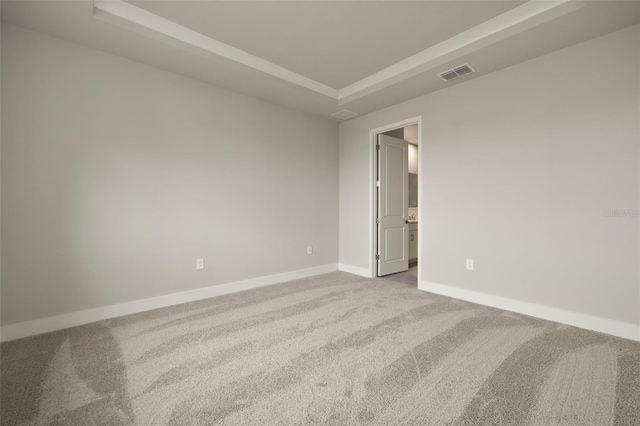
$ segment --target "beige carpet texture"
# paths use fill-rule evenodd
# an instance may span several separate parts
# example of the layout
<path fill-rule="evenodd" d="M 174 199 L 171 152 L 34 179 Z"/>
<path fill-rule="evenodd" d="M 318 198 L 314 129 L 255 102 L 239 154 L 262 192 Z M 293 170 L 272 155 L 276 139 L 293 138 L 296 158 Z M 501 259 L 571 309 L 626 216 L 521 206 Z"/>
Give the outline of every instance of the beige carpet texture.
<path fill-rule="evenodd" d="M 640 343 L 419 291 L 409 284 L 336 272 L 319 276 L 104 321 L 1 344 L 1 425 L 345 425 L 368 424 L 391 425 L 518 425 L 640 426 Z"/>

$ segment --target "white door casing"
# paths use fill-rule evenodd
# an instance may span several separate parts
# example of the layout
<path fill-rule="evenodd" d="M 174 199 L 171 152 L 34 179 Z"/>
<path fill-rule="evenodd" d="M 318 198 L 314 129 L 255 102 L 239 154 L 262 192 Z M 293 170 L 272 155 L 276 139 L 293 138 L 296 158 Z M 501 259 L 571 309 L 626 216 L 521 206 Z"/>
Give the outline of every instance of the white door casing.
<path fill-rule="evenodd" d="M 378 138 L 378 179 L 379 184 L 377 213 L 378 222 L 377 226 L 378 238 L 377 276 L 382 276 L 400 272 L 407 271 L 409 258 L 408 249 L 408 143 L 400 139 L 380 134 Z"/>

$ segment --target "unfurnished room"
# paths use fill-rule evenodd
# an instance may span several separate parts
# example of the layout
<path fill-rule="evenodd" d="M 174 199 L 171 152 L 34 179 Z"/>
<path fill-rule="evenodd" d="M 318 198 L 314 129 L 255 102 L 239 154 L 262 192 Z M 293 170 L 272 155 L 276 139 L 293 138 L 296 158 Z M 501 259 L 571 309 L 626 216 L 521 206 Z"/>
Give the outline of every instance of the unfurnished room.
<path fill-rule="evenodd" d="M 293 1 L 135 0 L 0 0 L 0 422 L 1 426 L 53 425 L 215 425 L 640 426 L 640 1 L 587 0 Z"/>

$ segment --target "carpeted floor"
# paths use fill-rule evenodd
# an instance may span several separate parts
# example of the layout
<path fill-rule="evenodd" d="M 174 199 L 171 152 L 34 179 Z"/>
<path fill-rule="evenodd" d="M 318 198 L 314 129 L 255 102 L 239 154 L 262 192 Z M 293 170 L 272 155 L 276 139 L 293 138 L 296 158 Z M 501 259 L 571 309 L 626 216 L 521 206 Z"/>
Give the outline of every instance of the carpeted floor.
<path fill-rule="evenodd" d="M 409 284 L 379 279 L 373 280 L 339 272 L 120 318 L 1 344 L 1 425 L 109 425 L 294 424 L 341 425 L 366 423 L 400 425 L 640 425 L 640 343 L 617 338 L 421 292 Z"/>

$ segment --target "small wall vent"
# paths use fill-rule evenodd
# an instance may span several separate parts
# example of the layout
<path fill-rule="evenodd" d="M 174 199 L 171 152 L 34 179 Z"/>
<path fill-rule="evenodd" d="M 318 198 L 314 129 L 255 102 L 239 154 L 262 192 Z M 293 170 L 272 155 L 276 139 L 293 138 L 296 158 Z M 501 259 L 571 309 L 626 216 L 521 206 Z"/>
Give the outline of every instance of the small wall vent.
<path fill-rule="evenodd" d="M 357 116 L 360 114 L 355 113 L 355 112 L 344 109 L 335 113 L 331 114 L 331 116 L 337 118 L 341 120 L 346 120 Z"/>
<path fill-rule="evenodd" d="M 470 73 L 475 72 L 475 70 L 468 64 L 464 64 L 455 68 L 439 73 L 438 75 L 442 80 L 449 81 Z"/>

